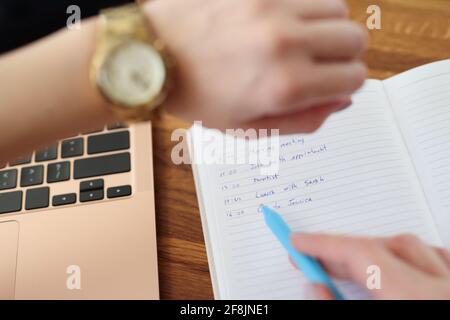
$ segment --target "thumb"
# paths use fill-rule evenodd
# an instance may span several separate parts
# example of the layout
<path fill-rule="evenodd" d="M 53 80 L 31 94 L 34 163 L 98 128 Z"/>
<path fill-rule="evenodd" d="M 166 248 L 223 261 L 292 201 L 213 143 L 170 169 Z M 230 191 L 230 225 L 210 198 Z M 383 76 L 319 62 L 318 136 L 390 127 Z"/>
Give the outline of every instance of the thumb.
<path fill-rule="evenodd" d="M 319 284 L 313 284 L 311 285 L 312 293 L 312 299 L 319 300 L 333 300 L 335 299 L 333 295 L 330 291 L 325 285 Z"/>

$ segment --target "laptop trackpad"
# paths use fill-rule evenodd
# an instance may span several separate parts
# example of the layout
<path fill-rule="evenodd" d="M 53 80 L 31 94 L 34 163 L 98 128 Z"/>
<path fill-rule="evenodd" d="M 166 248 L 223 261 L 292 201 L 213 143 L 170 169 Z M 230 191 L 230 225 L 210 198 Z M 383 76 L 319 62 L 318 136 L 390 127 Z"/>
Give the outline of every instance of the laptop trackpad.
<path fill-rule="evenodd" d="M 14 299 L 15 291 L 15 280 L 16 266 L 18 242 L 19 228 L 19 223 L 15 221 L 8 222 L 0 222 L 0 261 L 1 259 L 0 268 L 0 299 Z"/>

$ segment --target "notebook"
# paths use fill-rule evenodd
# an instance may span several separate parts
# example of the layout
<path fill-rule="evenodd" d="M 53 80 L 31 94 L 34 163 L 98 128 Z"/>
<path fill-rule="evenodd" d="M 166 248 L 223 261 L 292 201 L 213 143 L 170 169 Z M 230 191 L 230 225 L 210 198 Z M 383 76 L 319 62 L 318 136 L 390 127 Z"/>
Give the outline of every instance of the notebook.
<path fill-rule="evenodd" d="M 387 236 L 403 233 L 412 233 L 431 244 L 450 247 L 450 59 L 415 68 L 384 81 L 370 80 L 353 96 L 353 105 L 344 111 L 332 115 L 318 131 L 313 134 L 282 136 L 277 139 L 268 137 L 257 140 L 240 139 L 194 125 L 189 132 L 189 144 L 215 298 L 220 299 L 299 299 L 310 297 L 309 286 L 300 271 L 294 269 L 288 261 L 287 254 L 265 225 L 259 206 L 264 203 L 277 210 L 295 231 L 299 231 L 354 235 Z M 264 154 L 277 149 L 279 171 L 265 172 L 261 169 L 273 166 L 273 161 L 262 161 L 262 156 L 254 163 L 239 162 L 238 155 L 244 150 L 249 160 L 252 154 Z M 338 283 L 347 298 L 363 298 L 360 288 L 348 283 Z M 235 151 L 222 147 L 238 145 Z"/>

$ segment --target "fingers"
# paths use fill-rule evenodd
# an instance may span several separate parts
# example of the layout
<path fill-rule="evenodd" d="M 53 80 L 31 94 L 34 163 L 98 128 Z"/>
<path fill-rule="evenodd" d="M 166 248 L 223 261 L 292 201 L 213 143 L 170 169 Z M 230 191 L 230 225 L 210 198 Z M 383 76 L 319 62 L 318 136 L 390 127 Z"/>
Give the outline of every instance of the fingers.
<path fill-rule="evenodd" d="M 448 271 L 446 262 L 449 257 L 447 252 L 440 248 L 432 248 L 425 245 L 415 237 L 407 236 L 394 237 L 387 239 L 337 236 L 316 234 L 316 235 L 302 233 L 293 235 L 290 240 L 297 250 L 320 260 L 329 271 L 331 266 L 336 265 L 345 270 L 344 275 L 349 279 L 354 281 L 363 287 L 369 288 L 369 277 L 376 276 L 368 270 L 368 266 L 377 266 L 379 271 L 380 289 L 369 291 L 374 297 L 384 299 L 403 299 L 407 298 L 414 299 L 425 296 L 433 297 L 435 294 L 433 290 L 439 290 L 437 284 L 448 279 Z M 418 256 L 423 261 L 429 260 L 433 266 L 419 262 Z M 417 254 L 412 253 L 417 250 Z"/>
<path fill-rule="evenodd" d="M 326 286 L 317 284 L 314 284 L 312 285 L 313 289 L 313 294 L 315 299 L 320 300 L 335 300 L 334 296 Z"/>
<path fill-rule="evenodd" d="M 368 33 L 361 27 L 355 23 L 343 20 L 331 20 L 312 22 L 301 25 L 303 29 L 301 42 L 302 46 L 309 50 L 315 59 L 353 59 L 359 56 L 367 49 L 368 41 Z"/>
<path fill-rule="evenodd" d="M 290 116 L 295 113 L 310 109 L 316 110 L 316 106 L 320 103 L 326 101 L 331 101 L 339 97 L 348 97 L 355 91 L 361 87 L 366 79 L 367 71 L 365 66 L 359 62 L 322 63 L 309 66 L 306 70 L 302 70 L 293 62 L 290 68 L 287 64 L 274 73 L 273 79 L 269 80 L 270 86 L 268 90 L 272 90 L 272 96 L 267 101 L 267 106 L 264 111 L 270 115 L 277 115 Z M 299 114 L 299 116 L 309 116 L 305 114 Z"/>
<path fill-rule="evenodd" d="M 335 298 L 329 289 L 325 286 L 321 284 L 317 284 L 313 283 L 309 285 L 311 286 L 312 295 L 311 299 L 318 300 L 334 300 Z M 294 268 L 298 270 L 298 267 L 289 255 L 289 261 Z M 331 276 L 335 277 L 335 274 L 334 274 L 328 270 L 327 271 Z"/>
<path fill-rule="evenodd" d="M 360 62 L 350 62 L 348 63 L 325 63 L 319 64 L 314 67 L 309 81 L 305 82 L 305 89 L 311 96 L 326 95 L 340 95 L 351 94 L 362 86 L 367 76 L 367 68 Z"/>
<path fill-rule="evenodd" d="M 269 65 L 268 76 L 263 82 L 265 87 L 262 91 L 265 99 L 258 103 L 258 110 L 272 115 L 294 113 L 304 110 L 318 103 L 311 103 L 312 99 L 330 100 L 336 97 L 348 96 L 361 87 L 367 76 L 367 68 L 358 60 L 359 56 L 367 47 L 367 36 L 363 29 L 356 24 L 343 19 L 336 18 L 306 21 L 299 21 L 283 16 L 281 20 L 279 16 L 270 27 L 266 26 L 259 36 L 261 48 L 265 50 L 272 61 Z M 310 3 L 310 1 L 300 1 L 300 3 Z"/>
<path fill-rule="evenodd" d="M 319 259 L 323 264 L 327 270 L 331 270 L 336 273 L 341 277 L 355 281 L 365 287 L 367 278 L 367 268 L 372 265 L 382 266 L 384 278 L 388 281 L 394 277 L 400 270 L 386 254 L 382 249 L 383 247 L 370 239 L 366 238 L 351 237 L 302 233 L 300 234 L 295 234 L 291 237 L 291 241 L 296 249 L 305 254 Z"/>
<path fill-rule="evenodd" d="M 308 133 L 316 131 L 331 114 L 344 108 L 351 104 L 351 100 L 347 99 L 338 102 L 319 106 L 295 113 L 278 116 L 270 116 L 246 123 L 246 127 L 253 128 L 275 129 L 279 129 L 281 134 L 299 133 L 298 132 Z"/>
<path fill-rule="evenodd" d="M 446 265 L 449 270 L 450 268 L 450 253 L 447 249 L 441 248 L 434 248 L 435 251 L 441 258 Z"/>
<path fill-rule="evenodd" d="M 291 238 L 291 242 L 298 251 L 321 260 L 326 268 L 329 270 L 331 265 L 338 265 L 341 270 L 343 270 L 342 275 L 347 278 L 351 278 L 351 270 L 356 268 L 351 266 L 354 264 L 353 257 L 350 253 L 355 250 L 355 243 L 356 239 L 326 235 L 315 235 L 303 233 L 301 234 L 294 234 Z M 359 280 L 362 281 L 364 274 L 357 275 Z"/>
<path fill-rule="evenodd" d="M 428 246 L 415 236 L 411 235 L 402 235 L 389 238 L 384 240 L 385 244 L 391 251 L 395 255 L 413 265 L 417 268 L 429 274 L 437 276 L 446 276 L 450 275 L 450 271 L 445 260 L 443 260 L 441 255 L 437 253 L 435 249 Z"/>
<path fill-rule="evenodd" d="M 367 67 L 355 58 L 366 48 L 364 32 L 360 28 L 348 23 L 335 23 L 321 23 L 308 28 L 304 33 L 304 44 L 298 46 L 297 50 L 293 49 L 286 56 L 282 65 L 275 70 L 274 85 L 280 102 L 277 107 L 293 105 L 301 106 L 300 102 L 319 97 L 325 99 L 340 96 L 349 96 L 362 86 L 367 77 Z M 310 51 L 313 60 L 308 67 L 298 64 L 298 58 L 304 50 Z M 332 30 L 335 24 L 337 33 Z"/>
<path fill-rule="evenodd" d="M 341 14 L 333 14 L 334 11 L 342 11 L 331 6 L 318 9 L 318 12 L 327 12 L 324 16 L 329 19 L 322 19 L 306 20 L 287 19 L 284 15 L 280 20 L 278 26 L 275 30 L 281 33 L 284 45 L 280 46 L 282 49 L 286 49 L 290 43 L 293 47 L 297 46 L 301 51 L 306 50 L 310 52 L 313 58 L 318 59 L 354 59 L 359 57 L 368 47 L 368 33 L 366 29 L 357 23 L 342 18 Z M 311 1 L 299 1 L 299 6 L 311 6 Z M 341 3 L 341 1 L 330 1 L 334 3 Z M 283 0 L 287 2 L 292 0 Z"/>
<path fill-rule="evenodd" d="M 270 85 L 269 90 L 273 91 L 273 96 L 268 102 L 268 107 L 266 111 L 271 114 L 275 114 L 299 112 L 311 107 L 311 101 L 322 99 L 322 101 L 332 99 L 336 97 L 348 97 L 363 85 L 367 75 L 367 69 L 360 61 L 344 62 L 315 63 L 306 68 L 302 68 L 297 65 L 294 60 L 280 67 L 273 73 L 273 78 L 267 81 Z"/>
<path fill-rule="evenodd" d="M 324 263 L 321 262 L 322 265 L 326 271 L 331 277 L 341 279 L 346 279 L 350 278 L 350 275 L 345 267 L 346 266 L 336 264 Z M 289 255 L 289 261 L 292 266 L 296 269 L 300 269 L 298 267 Z M 320 258 L 319 261 L 320 262 Z"/>
<path fill-rule="evenodd" d="M 283 0 L 287 5 L 287 9 L 292 11 L 299 12 L 300 17 L 304 19 L 314 19 L 337 18 L 344 18 L 348 16 L 348 10 L 346 5 L 343 0 L 306 0 L 302 1 L 292 0 Z"/>

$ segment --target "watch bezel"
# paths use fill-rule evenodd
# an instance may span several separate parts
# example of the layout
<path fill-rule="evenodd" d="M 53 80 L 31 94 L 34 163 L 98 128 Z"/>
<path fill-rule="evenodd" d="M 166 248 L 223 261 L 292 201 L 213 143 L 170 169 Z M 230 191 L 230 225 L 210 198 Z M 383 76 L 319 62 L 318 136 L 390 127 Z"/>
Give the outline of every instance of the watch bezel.
<path fill-rule="evenodd" d="M 146 47 L 149 51 L 149 53 L 158 61 L 152 61 L 153 67 L 157 67 L 161 73 L 161 78 L 157 81 L 161 81 L 156 92 L 148 92 L 148 97 L 144 97 L 144 104 L 147 104 L 147 101 L 152 101 L 156 99 L 163 88 L 167 77 L 167 69 L 163 59 L 159 52 L 152 46 L 145 42 L 133 40 L 130 40 L 119 45 L 112 49 L 104 61 L 97 73 L 96 80 L 97 85 L 105 96 L 106 96 L 116 104 L 132 109 L 137 107 L 140 103 L 134 103 L 128 100 L 125 96 L 121 96 L 117 94 L 114 94 L 111 80 L 118 80 L 116 79 L 111 79 L 110 74 L 111 69 L 116 63 L 117 55 L 124 51 L 125 53 L 133 46 L 138 45 Z M 151 59 L 153 58 L 147 57 Z"/>
<path fill-rule="evenodd" d="M 151 119 L 154 113 L 155 109 L 162 106 L 173 86 L 173 78 L 171 72 L 174 66 L 174 61 L 168 53 L 162 41 L 152 34 L 150 26 L 150 21 L 146 20 L 139 6 L 135 4 L 130 4 L 118 8 L 108 9 L 102 12 L 99 23 L 99 35 L 96 50 L 92 59 L 90 75 L 91 81 L 103 97 L 108 101 L 112 111 L 123 121 L 130 121 L 147 120 Z M 107 92 L 99 81 L 99 76 L 105 64 L 114 51 L 121 47 L 129 44 L 131 42 L 141 42 L 149 46 L 157 52 L 163 61 L 165 72 L 165 80 L 160 92 L 147 102 L 136 105 L 126 105 L 116 99 Z M 114 22 L 113 27 L 108 24 L 108 16 L 115 16 L 122 16 L 122 20 Z"/>

